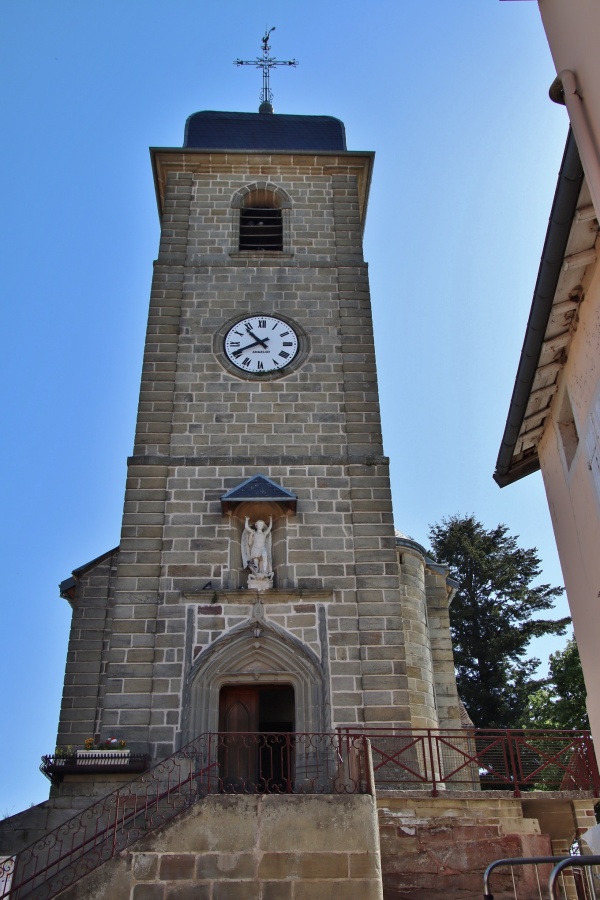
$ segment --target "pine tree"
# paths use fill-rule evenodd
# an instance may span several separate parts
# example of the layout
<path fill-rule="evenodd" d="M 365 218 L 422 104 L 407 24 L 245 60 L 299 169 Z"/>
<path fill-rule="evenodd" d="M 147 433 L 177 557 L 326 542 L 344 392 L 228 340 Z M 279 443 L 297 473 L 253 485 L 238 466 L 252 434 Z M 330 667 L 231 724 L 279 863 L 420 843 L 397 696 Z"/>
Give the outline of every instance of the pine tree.
<path fill-rule="evenodd" d="M 450 609 L 450 618 L 459 693 L 471 718 L 477 727 L 492 728 L 518 727 L 523 717 L 529 695 L 543 685 L 543 680 L 533 678 L 539 659 L 525 657 L 531 638 L 549 634 L 564 634 L 570 618 L 556 620 L 535 618 L 539 613 L 553 608 L 554 602 L 563 592 L 563 588 L 533 583 L 541 573 L 541 564 L 536 549 L 521 549 L 502 523 L 489 531 L 473 516 L 456 515 L 430 527 L 430 538 L 435 559 L 448 565 L 452 576 L 459 585 Z"/>

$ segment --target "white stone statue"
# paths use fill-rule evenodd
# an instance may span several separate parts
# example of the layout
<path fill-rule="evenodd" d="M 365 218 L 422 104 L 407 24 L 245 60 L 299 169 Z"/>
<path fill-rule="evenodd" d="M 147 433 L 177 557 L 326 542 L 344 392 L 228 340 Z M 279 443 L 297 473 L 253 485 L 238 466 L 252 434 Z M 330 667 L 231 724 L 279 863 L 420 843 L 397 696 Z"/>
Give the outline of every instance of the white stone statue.
<path fill-rule="evenodd" d="M 250 525 L 248 516 L 246 516 L 244 530 L 242 534 L 241 549 L 243 566 L 251 571 L 248 580 L 248 587 L 257 590 L 267 590 L 273 586 L 272 554 L 272 517 L 270 517 L 268 528 L 261 518 L 255 522 L 254 526 Z"/>

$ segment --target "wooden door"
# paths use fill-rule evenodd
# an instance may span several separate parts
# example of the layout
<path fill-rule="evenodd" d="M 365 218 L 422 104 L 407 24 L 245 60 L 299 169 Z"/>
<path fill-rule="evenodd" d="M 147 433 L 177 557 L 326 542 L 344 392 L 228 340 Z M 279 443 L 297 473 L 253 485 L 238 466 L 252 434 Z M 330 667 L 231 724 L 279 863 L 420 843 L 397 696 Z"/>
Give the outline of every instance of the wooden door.
<path fill-rule="evenodd" d="M 292 791 L 294 743 L 292 735 L 294 724 L 294 689 L 288 685 L 233 685 L 221 688 L 219 714 L 219 769 L 221 788 L 224 792 L 237 793 L 286 793 Z"/>
<path fill-rule="evenodd" d="M 221 689 L 220 696 L 219 724 L 220 740 L 219 766 L 222 790 L 231 793 L 253 793 L 260 789 L 258 768 L 259 754 L 258 733 L 259 727 L 259 692 L 255 686 L 229 686 Z"/>

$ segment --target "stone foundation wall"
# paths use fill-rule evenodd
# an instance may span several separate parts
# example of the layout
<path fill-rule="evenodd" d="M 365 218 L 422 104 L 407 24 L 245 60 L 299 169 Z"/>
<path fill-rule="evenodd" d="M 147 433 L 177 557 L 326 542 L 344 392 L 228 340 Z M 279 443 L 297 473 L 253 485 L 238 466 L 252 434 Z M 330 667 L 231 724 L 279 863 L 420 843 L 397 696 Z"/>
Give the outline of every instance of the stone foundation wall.
<path fill-rule="evenodd" d="M 483 875 L 487 866 L 496 859 L 564 854 L 574 837 L 585 827 L 595 823 L 592 798 L 570 797 L 566 794 L 529 794 L 521 799 L 496 791 L 470 795 L 448 792 L 435 798 L 414 791 L 379 794 L 378 803 L 384 896 L 386 900 L 480 900 L 483 893 Z M 513 869 L 518 897 L 538 897 L 538 877 L 544 893 L 551 866 L 539 867 L 537 877 L 534 866 Z M 493 875 L 492 892 L 497 900 L 514 897 L 511 869 L 501 869 Z"/>
<path fill-rule="evenodd" d="M 480 900 L 483 892 L 483 874 L 487 865 L 498 858 L 566 854 L 573 838 L 595 824 L 594 798 L 557 792 L 531 793 L 518 800 L 503 792 L 469 794 L 448 791 L 435 798 L 415 790 L 378 795 L 378 826 L 373 798 L 366 796 L 210 796 L 155 834 L 148 836 L 61 895 L 63 900 L 92 900 L 110 896 L 112 900 L 208 900 L 247 898 L 270 900 L 382 898 L 392 900 Z M 0 854 L 11 855 L 66 819 L 69 796 L 57 798 L 2 822 L 0 828 Z M 514 872 L 519 898 L 538 897 L 536 871 L 531 866 Z M 506 869 L 493 874 L 492 891 L 497 900 L 514 899 L 511 870 Z M 573 878 L 569 873 L 564 880 L 568 900 L 577 900 Z M 89 781 L 90 802 L 101 792 L 102 784 Z M 539 867 L 538 876 L 543 889 L 550 867 Z M 70 797 L 71 804 L 81 803 L 81 797 Z"/>
<path fill-rule="evenodd" d="M 375 803 L 371 796 L 333 797 L 221 796 L 208 798 L 183 814 L 159 833 L 144 839 L 61 894 L 61 900 L 164 900 L 324 900 L 382 900 L 381 872 Z"/>

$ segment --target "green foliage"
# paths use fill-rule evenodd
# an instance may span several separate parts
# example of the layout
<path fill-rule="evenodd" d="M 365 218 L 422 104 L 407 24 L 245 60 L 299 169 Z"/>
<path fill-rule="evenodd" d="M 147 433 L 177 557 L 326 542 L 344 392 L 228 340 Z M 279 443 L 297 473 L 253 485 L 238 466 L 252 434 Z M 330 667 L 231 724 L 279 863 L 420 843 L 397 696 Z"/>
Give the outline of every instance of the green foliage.
<path fill-rule="evenodd" d="M 532 584 L 542 572 L 536 549 L 521 549 L 502 523 L 489 531 L 473 516 L 455 515 L 431 527 L 429 535 L 435 559 L 449 566 L 451 576 L 458 582 L 458 588 L 450 609 L 450 618 L 459 693 L 476 727 L 519 727 L 530 695 L 544 684 L 532 676 L 540 663 L 538 659 L 524 657 L 531 638 L 549 634 L 563 634 L 570 619 L 550 620 L 536 617 L 540 612 L 551 609 L 564 589 L 546 584 Z"/>
<path fill-rule="evenodd" d="M 74 757 L 76 754 L 76 750 L 75 746 L 71 745 L 65 746 L 56 746 L 54 754 L 56 758 L 65 758 Z"/>
<path fill-rule="evenodd" d="M 563 650 L 551 654 L 549 662 L 549 679 L 529 697 L 522 721 L 523 727 L 532 728 L 589 729 L 589 723 L 586 707 L 586 692 L 579 654 L 575 639 L 571 637 Z"/>

